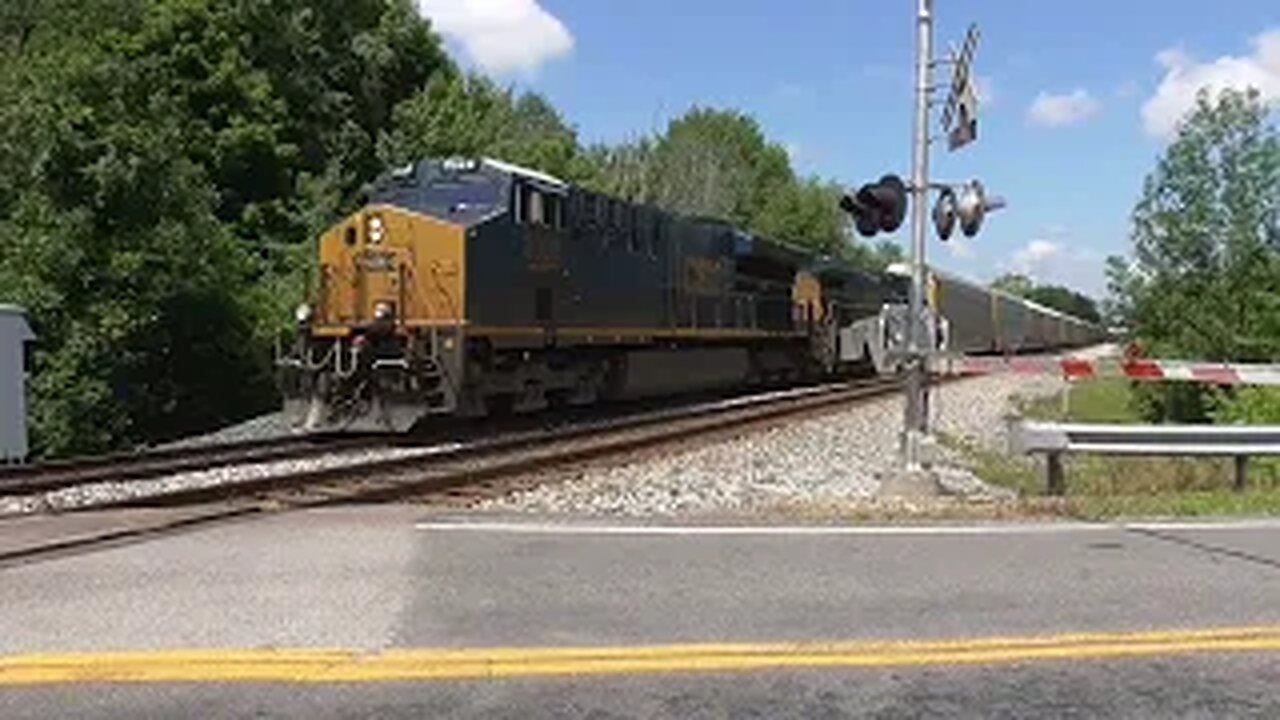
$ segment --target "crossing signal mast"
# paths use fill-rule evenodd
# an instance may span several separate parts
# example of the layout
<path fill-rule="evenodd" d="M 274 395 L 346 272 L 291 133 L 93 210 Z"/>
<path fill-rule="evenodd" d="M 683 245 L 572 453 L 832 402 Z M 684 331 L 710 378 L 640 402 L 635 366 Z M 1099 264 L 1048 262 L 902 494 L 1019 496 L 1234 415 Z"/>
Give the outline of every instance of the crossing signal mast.
<path fill-rule="evenodd" d="M 945 60 L 933 59 L 934 0 L 917 0 L 917 40 L 915 108 L 911 181 L 907 183 L 895 175 L 888 175 L 840 199 L 840 207 L 852 216 L 859 234 L 869 238 L 880 232 L 893 232 L 903 223 L 909 205 L 911 213 L 911 277 L 904 358 L 907 372 L 905 421 L 902 442 L 903 457 L 908 472 L 925 469 L 924 447 L 928 441 L 928 358 L 935 348 L 933 325 L 924 301 L 926 282 L 926 225 L 930 214 L 927 207 L 930 190 L 938 191 L 938 200 L 931 213 L 938 237 L 948 242 L 958 224 L 965 237 L 974 237 L 980 230 L 987 212 L 1003 207 L 1004 199 L 989 196 L 981 183 L 975 179 L 966 183 L 930 183 L 928 170 L 933 69 L 940 65 L 952 65 L 952 74 L 941 122 L 952 152 L 977 140 L 979 97 L 970 71 L 980 37 L 976 26 L 970 26 L 962 46 Z"/>

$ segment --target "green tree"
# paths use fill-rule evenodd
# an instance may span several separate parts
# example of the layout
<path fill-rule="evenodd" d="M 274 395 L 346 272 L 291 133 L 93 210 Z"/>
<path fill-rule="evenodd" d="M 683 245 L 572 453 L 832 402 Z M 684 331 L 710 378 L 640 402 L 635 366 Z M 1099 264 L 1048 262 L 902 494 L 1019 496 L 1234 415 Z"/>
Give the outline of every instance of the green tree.
<path fill-rule="evenodd" d="M 1257 92 L 1225 91 L 1215 98 L 1204 92 L 1147 181 L 1133 215 L 1133 259 L 1112 259 L 1107 268 L 1116 311 L 1152 355 L 1221 361 L 1268 361 L 1280 358 L 1280 250 L 1274 241 L 1274 222 L 1280 207 L 1280 135 L 1268 122 L 1268 110 Z M 1207 417 L 1208 403 L 1204 391 L 1196 386 L 1154 385 L 1141 391 L 1144 412 L 1153 417 L 1200 420 Z"/>
<path fill-rule="evenodd" d="M 991 287 L 1021 297 L 1027 297 L 1033 289 L 1036 284 L 1030 278 L 1025 275 L 1017 273 L 1006 273 L 992 282 Z"/>
<path fill-rule="evenodd" d="M 654 162 L 656 175 L 649 200 L 662 207 L 686 214 L 720 218 L 753 230 L 768 213 L 767 204 L 788 201 L 780 197 L 795 181 L 786 152 L 779 144 L 768 142 L 756 121 L 748 115 L 732 110 L 715 110 L 695 107 L 669 123 L 667 130 L 656 142 Z"/>
<path fill-rule="evenodd" d="M 386 165 L 398 165 L 426 157 L 464 156 L 469 157 L 490 156 L 531 167 L 573 181 L 583 180 L 589 166 L 578 144 L 575 130 L 565 122 L 556 109 L 542 96 L 531 93 L 515 96 L 511 90 L 501 88 L 485 77 L 446 70 L 437 74 L 418 92 L 395 108 L 393 128 L 382 138 L 381 154 Z"/>
<path fill-rule="evenodd" d="M 851 257 L 855 250 L 846 231 L 847 220 L 837 206 L 842 189 L 837 185 L 811 178 L 803 181 L 793 181 L 776 187 L 764 201 L 763 212 L 753 219 L 752 229 L 767 237 L 777 238 L 806 246 L 814 250 L 836 257 Z"/>
<path fill-rule="evenodd" d="M 1025 298 L 1039 304 L 1091 322 L 1101 322 L 1102 318 L 1095 300 L 1083 294 L 1062 286 L 1046 284 L 1038 284 L 1032 279 L 1020 273 L 1006 273 L 992 282 L 992 287 L 1019 297 Z"/>
<path fill-rule="evenodd" d="M 1025 295 L 1028 299 L 1047 307 L 1055 309 L 1081 319 L 1095 323 L 1101 322 L 1102 318 L 1095 300 L 1078 292 L 1062 286 L 1052 285 L 1038 285 L 1029 290 Z"/>
<path fill-rule="evenodd" d="M 612 145 L 598 144 L 588 147 L 583 156 L 589 170 L 584 175 L 584 184 L 596 191 L 638 202 L 653 203 L 654 193 L 652 188 L 656 180 L 655 141 L 647 137 L 642 137 L 637 140 Z"/>
<path fill-rule="evenodd" d="M 612 146 L 596 145 L 583 154 L 589 166 L 581 175 L 591 188 L 686 215 L 721 218 L 762 236 L 798 245 L 870 268 L 881 267 L 900 258 L 896 243 L 872 248 L 854 242 L 848 230 L 848 219 L 838 208 L 841 187 L 817 178 L 797 178 L 782 145 L 769 141 L 753 117 L 737 111 L 694 107 L 669 123 L 664 133 Z"/>
<path fill-rule="evenodd" d="M 305 240 L 349 205 L 360 183 L 380 168 L 374 142 L 389 124 L 391 109 L 449 63 L 410 0 L 81 0 L 18 0 L 0 9 L 0 284 L 6 301 L 27 305 L 39 335 L 31 381 L 33 438 L 38 455 L 86 452 L 160 440 L 216 426 L 274 406 L 268 341 L 274 323 L 300 294 L 293 286 L 310 253 Z"/>

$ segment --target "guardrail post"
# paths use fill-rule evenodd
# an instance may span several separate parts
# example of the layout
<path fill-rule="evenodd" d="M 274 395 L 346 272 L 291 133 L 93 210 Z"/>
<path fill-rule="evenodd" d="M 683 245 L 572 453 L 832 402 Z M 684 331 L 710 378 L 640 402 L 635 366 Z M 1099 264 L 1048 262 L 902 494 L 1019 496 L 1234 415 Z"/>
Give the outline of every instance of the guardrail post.
<path fill-rule="evenodd" d="M 1049 495 L 1054 496 L 1061 496 L 1065 494 L 1065 478 L 1062 454 L 1061 452 L 1049 452 L 1047 455 L 1047 490 Z"/>
<path fill-rule="evenodd" d="M 1245 490 L 1247 485 L 1247 468 L 1248 456 L 1244 455 L 1238 455 L 1234 457 L 1235 472 L 1233 489 L 1237 492 L 1241 492 Z"/>

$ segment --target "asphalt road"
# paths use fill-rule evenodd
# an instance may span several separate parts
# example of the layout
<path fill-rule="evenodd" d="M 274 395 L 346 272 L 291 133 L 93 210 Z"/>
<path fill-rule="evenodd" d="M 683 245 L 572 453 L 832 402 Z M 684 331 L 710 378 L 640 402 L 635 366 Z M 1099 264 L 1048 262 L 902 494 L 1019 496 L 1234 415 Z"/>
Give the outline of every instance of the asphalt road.
<path fill-rule="evenodd" d="M 1141 662 L 1067 663 L 981 668 L 932 668 L 909 672 L 889 670 L 841 671 L 787 671 L 767 673 L 646 676 L 453 683 L 393 683 L 313 686 L 251 685 L 90 685 L 0 690 L 0 715 L 13 720 L 32 718 L 200 718 L 204 719 L 293 717 L 319 720 L 355 718 L 408 719 L 491 718 L 495 720 L 674 718 L 687 719 L 740 718 L 753 720 L 871 718 L 1153 718 L 1274 718 L 1280 716 L 1280 662 L 1271 658 L 1214 656 Z"/>
<path fill-rule="evenodd" d="M 490 522 L 428 516 L 422 509 L 389 507 L 321 511 L 229 525 L 0 571 L 0 717 L 798 717 L 1029 716 L 1280 717 L 1280 524 L 1141 526 L 1056 525 L 937 528 L 629 528 Z M 457 657 L 423 649 L 524 648 L 460 671 Z M 139 655 L 131 676 L 109 651 L 205 649 L 208 656 Z M 613 660 L 561 658 L 565 646 L 619 654 Z M 351 655 L 307 655 L 306 648 L 336 648 Z M 1212 628 L 1243 628 L 1227 638 L 1201 634 Z"/>

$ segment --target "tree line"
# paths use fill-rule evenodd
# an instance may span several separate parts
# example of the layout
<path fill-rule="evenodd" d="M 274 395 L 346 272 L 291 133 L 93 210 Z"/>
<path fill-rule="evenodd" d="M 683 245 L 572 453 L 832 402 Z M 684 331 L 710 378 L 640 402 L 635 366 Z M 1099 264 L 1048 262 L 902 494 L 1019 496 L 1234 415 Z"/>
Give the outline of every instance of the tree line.
<path fill-rule="evenodd" d="M 677 211 L 723 217 L 757 232 L 878 268 L 900 257 L 895 244 L 868 247 L 853 243 L 836 205 L 837 185 L 796 174 L 785 151 L 747 113 L 696 107 L 655 135 L 616 145 L 586 145 L 546 97 L 516 92 L 458 68 L 410 0 L 8 0 L 0 5 L 0 300 L 26 306 L 39 339 L 30 365 L 30 424 L 36 457 L 86 453 L 153 443 L 212 428 L 275 408 L 271 349 L 300 296 L 317 233 L 356 207 L 363 185 L 384 169 L 424 155 L 489 155 L 536 167 L 594 189 Z"/>
<path fill-rule="evenodd" d="M 152 443 L 214 427 L 274 408 L 271 349 L 299 296 L 318 232 L 356 207 L 363 185 L 385 168 L 422 156 L 486 154 L 539 168 L 590 188 L 685 213 L 722 217 L 767 236 L 798 243 L 875 268 L 901 258 L 896 244 L 869 247 L 853 242 L 836 202 L 838 185 L 796 173 L 784 148 L 766 137 L 750 114 L 695 107 L 659 132 L 617 144 L 586 144 L 547 98 L 506 88 L 456 66 L 410 0 L 8 0 L 0 6 L 0 299 L 27 307 L 39 337 L 30 368 L 32 442 L 38 457 L 91 452 Z M 1133 254 L 1110 260 L 1108 320 L 1125 325 L 1154 354 L 1214 360 L 1277 361 L 1280 347 L 1280 140 L 1258 93 L 1204 94 L 1142 189 L 1133 217 Z M 1140 394 L 1150 416 L 1163 418 L 1256 417 L 1280 407 L 1266 392 L 1213 393 L 1191 386 L 1151 386 Z M 1031 286 L 1020 291 L 1041 303 L 1088 317 L 1086 299 L 1066 289 Z"/>
<path fill-rule="evenodd" d="M 1256 90 L 1227 90 L 1215 95 L 1204 91 L 1146 181 L 1132 215 L 1132 254 L 1108 258 L 1111 321 L 1127 328 L 1131 336 L 1149 356 L 1213 361 L 1274 363 L 1280 361 L 1280 134 L 1272 121 L 1272 109 Z M 1135 393 L 1141 410 L 1152 421 L 1280 422 L 1280 392 L 1269 388 L 1224 390 L 1196 384 L 1162 383 L 1137 386 Z"/>
<path fill-rule="evenodd" d="M 1038 283 L 1028 276 L 1018 273 L 1006 273 L 992 282 L 992 287 L 1084 320 L 1095 323 L 1102 323 L 1102 317 L 1095 300 L 1084 294 L 1059 285 Z"/>

